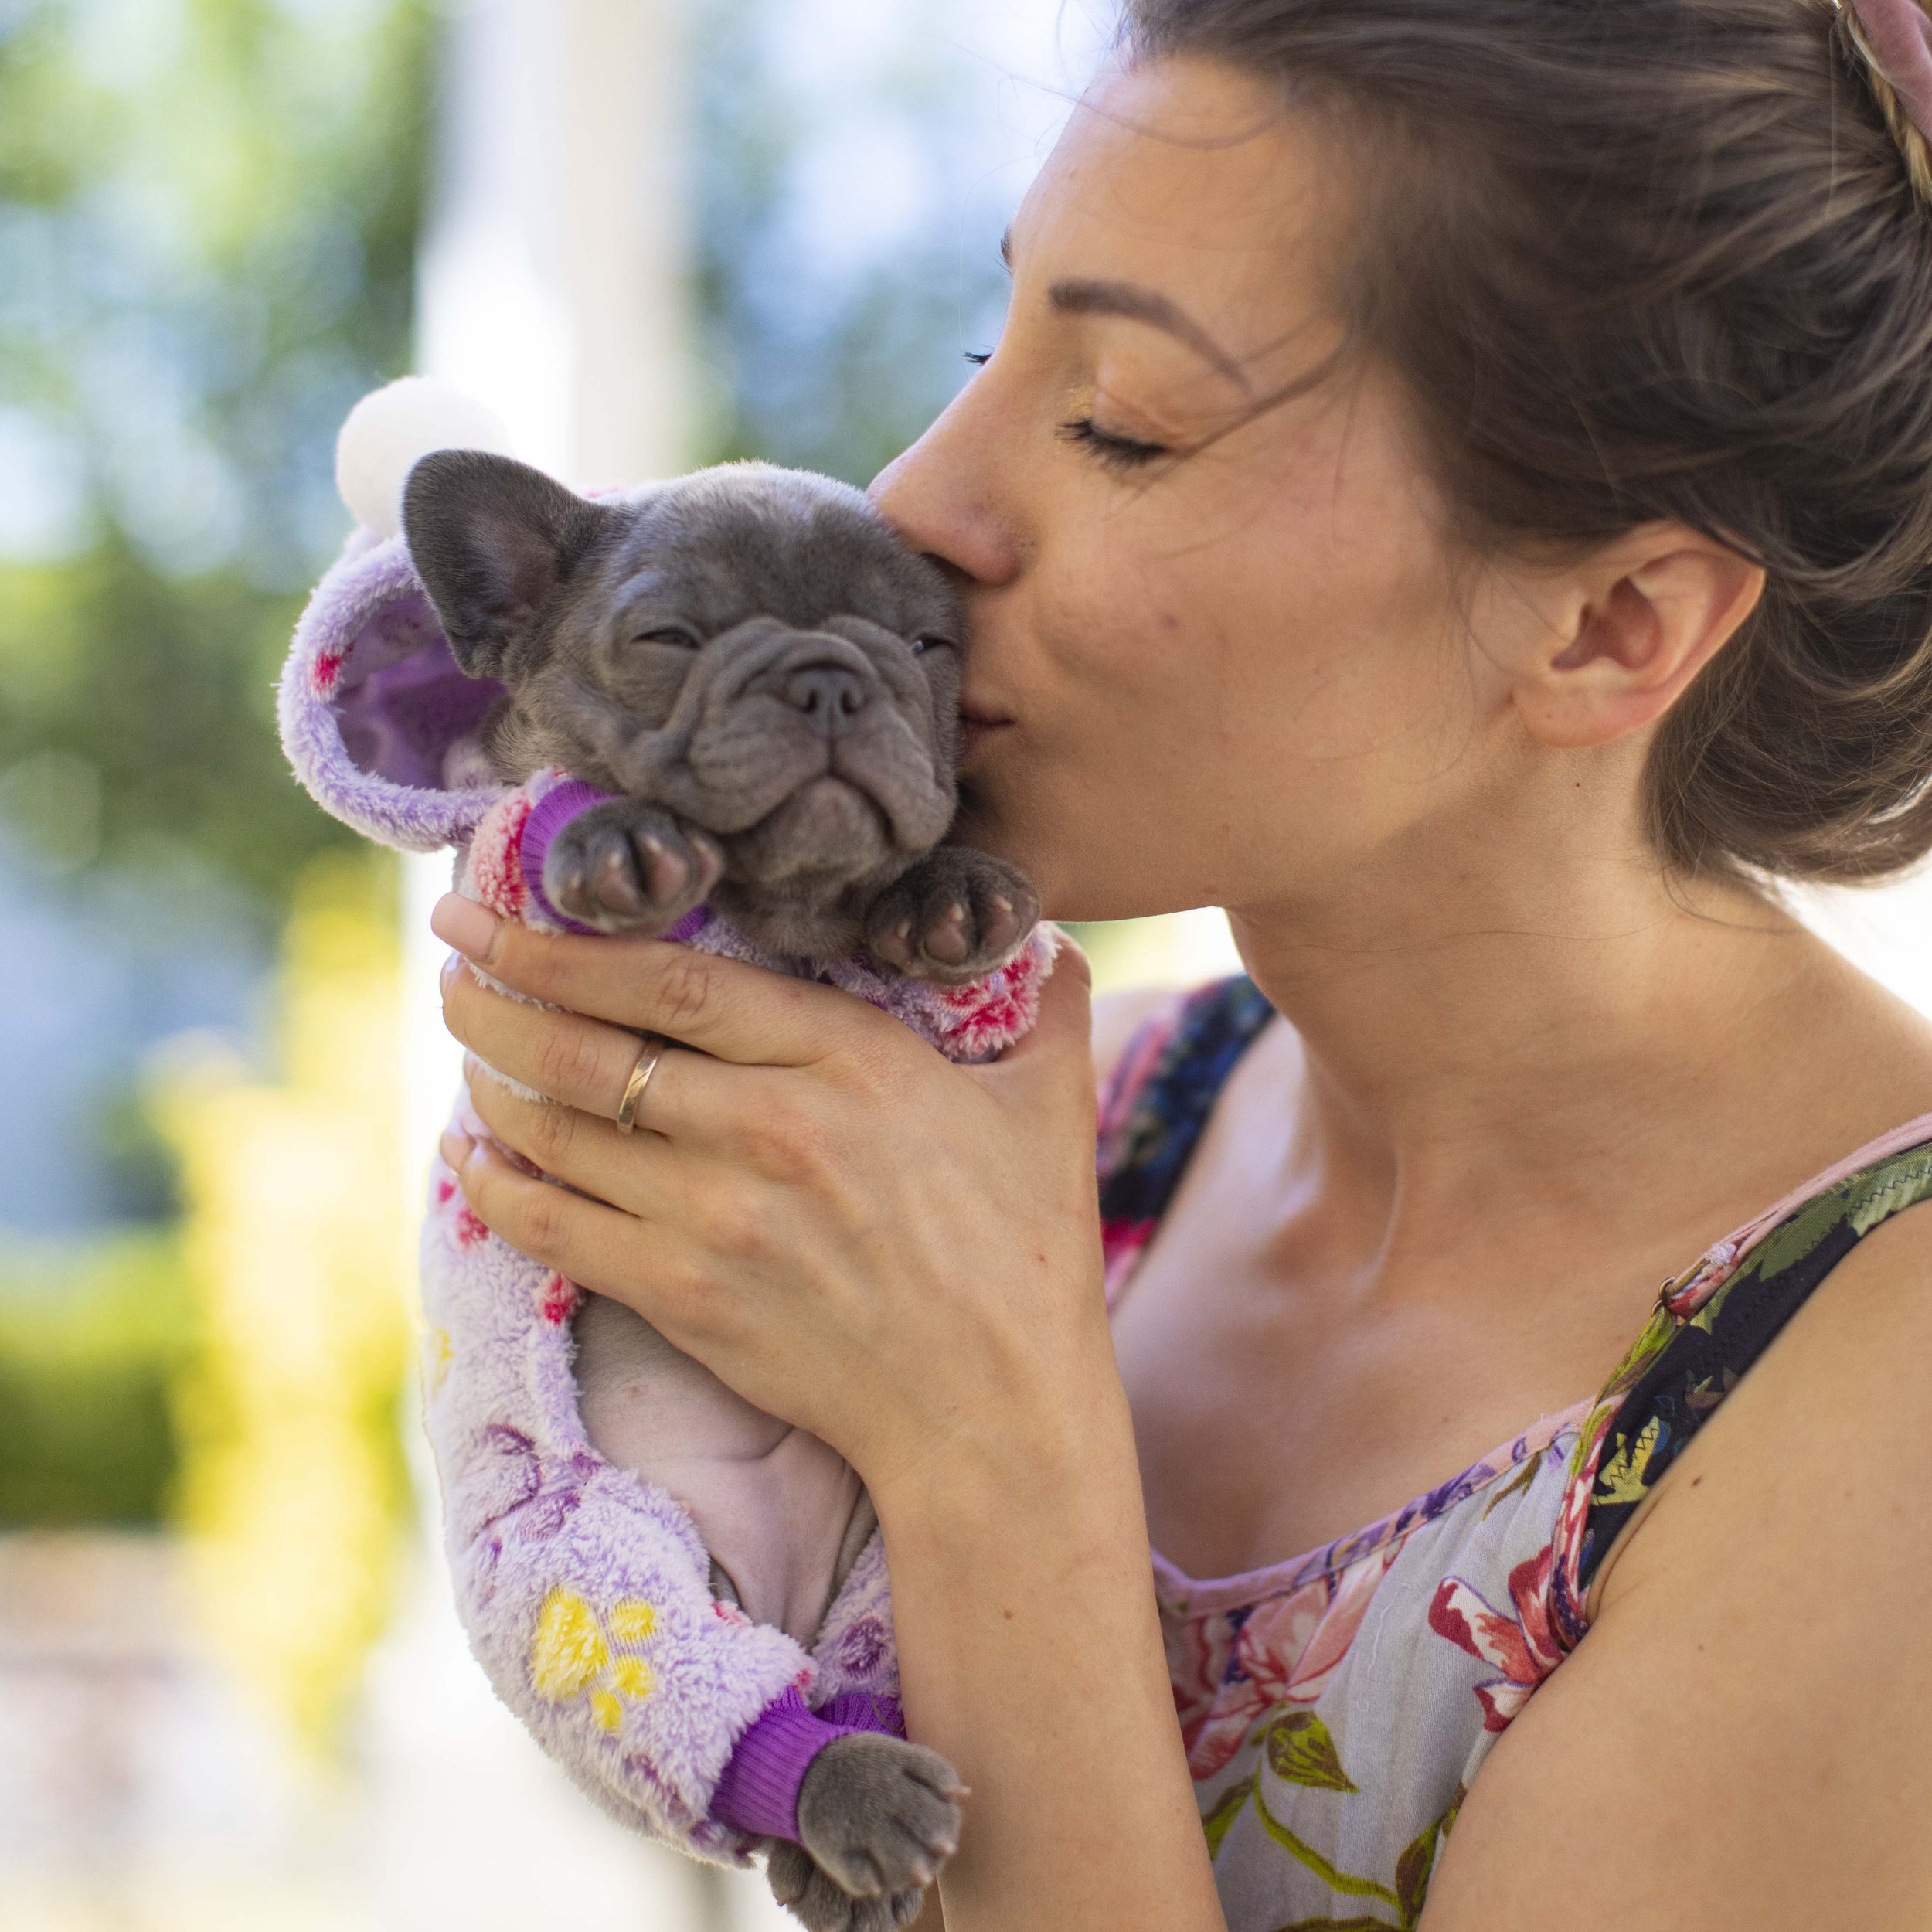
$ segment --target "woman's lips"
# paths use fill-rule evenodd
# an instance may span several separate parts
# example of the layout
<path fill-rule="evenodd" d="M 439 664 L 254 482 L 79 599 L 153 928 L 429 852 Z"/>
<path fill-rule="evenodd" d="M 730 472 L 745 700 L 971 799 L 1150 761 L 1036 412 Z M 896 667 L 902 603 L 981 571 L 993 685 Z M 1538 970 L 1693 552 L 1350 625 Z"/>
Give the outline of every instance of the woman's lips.
<path fill-rule="evenodd" d="M 1013 723 L 1012 719 L 978 713 L 962 709 L 959 718 L 960 729 L 959 762 L 963 765 L 979 744 L 991 736 Z"/>

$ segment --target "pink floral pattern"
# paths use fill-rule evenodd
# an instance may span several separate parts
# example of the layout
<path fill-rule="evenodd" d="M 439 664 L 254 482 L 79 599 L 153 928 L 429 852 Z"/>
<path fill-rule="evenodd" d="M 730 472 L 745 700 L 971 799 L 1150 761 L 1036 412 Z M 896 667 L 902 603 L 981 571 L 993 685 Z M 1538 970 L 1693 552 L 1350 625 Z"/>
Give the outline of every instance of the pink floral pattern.
<path fill-rule="evenodd" d="M 1257 1719 L 1281 1706 L 1315 1704 L 1344 1662 L 1393 1554 L 1386 1550 L 1364 1557 L 1338 1573 L 1326 1573 L 1247 1608 L 1237 1619 L 1230 1614 L 1179 1622 L 1170 1641 L 1170 1665 L 1191 1772 L 1197 1781 L 1211 1777 L 1236 1756 Z"/>
<path fill-rule="evenodd" d="M 311 672 L 313 691 L 319 697 L 326 699 L 333 694 L 348 654 L 344 648 L 329 648 L 319 651 L 312 662 Z"/>
<path fill-rule="evenodd" d="M 950 1057 L 966 1063 L 978 1060 L 1031 1029 L 1037 1013 L 1042 977 L 1040 955 L 1024 950 L 1004 966 L 969 985 L 946 991 L 940 996 L 942 1048 Z"/>
<path fill-rule="evenodd" d="M 1554 1547 L 1546 1546 L 1536 1556 L 1519 1564 L 1509 1573 L 1509 1589 L 1513 1614 L 1495 1609 L 1463 1578 L 1454 1576 L 1444 1578 L 1429 1606 L 1430 1628 L 1502 1673 L 1475 1686 L 1475 1695 L 1483 1708 L 1485 1729 L 1497 1733 L 1505 1729 L 1533 1692 L 1561 1660 L 1564 1651 L 1557 1638 L 1549 1597 Z"/>

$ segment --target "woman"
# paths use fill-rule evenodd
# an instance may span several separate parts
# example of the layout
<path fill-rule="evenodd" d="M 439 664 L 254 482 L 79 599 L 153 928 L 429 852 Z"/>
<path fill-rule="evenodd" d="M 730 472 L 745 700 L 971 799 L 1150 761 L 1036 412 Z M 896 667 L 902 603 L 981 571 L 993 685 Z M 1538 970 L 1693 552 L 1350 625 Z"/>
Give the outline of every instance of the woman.
<path fill-rule="evenodd" d="M 1907 1925 L 1932 1916 L 1932 1656 L 1929 1359 L 1932 1031 L 1795 923 L 1764 880 L 1878 876 L 1932 846 L 1932 176 L 1910 100 L 1924 39 L 1906 0 L 1867 0 L 1860 20 L 1791 0 L 1138 0 L 1120 56 L 1088 94 L 1013 226 L 1012 317 L 985 369 L 876 488 L 887 515 L 954 574 L 971 606 L 964 835 L 1022 864 L 1060 918 L 1107 919 L 1226 905 L 1251 981 L 1098 1016 L 1111 1329 L 1090 1159 L 1094 1087 L 1080 963 L 1062 964 L 1037 1032 L 998 1066 L 957 1070 L 841 995 L 650 945 L 536 937 L 446 900 L 437 931 L 551 1012 L 448 978 L 448 1023 L 480 1056 L 566 1103 L 546 1111 L 474 1083 L 492 1132 L 595 1199 L 538 1185 L 486 1145 L 448 1145 L 473 1207 L 513 1243 L 641 1311 L 748 1396 L 835 1444 L 866 1478 L 888 1539 L 909 1725 L 971 1784 L 966 1840 L 940 1887 L 949 1931 L 1097 1929 Z M 639 1138 L 610 1124 L 638 1050 L 634 1029 L 672 1036 Z"/>

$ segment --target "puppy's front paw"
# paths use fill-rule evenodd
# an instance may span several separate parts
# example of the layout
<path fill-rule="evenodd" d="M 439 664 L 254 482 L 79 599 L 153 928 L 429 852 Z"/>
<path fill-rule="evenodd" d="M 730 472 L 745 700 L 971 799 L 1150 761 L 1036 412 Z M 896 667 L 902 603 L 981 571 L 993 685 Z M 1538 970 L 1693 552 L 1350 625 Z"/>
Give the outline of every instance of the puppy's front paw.
<path fill-rule="evenodd" d="M 767 1880 L 775 1899 L 812 1932 L 890 1932 L 914 1923 L 923 1906 L 927 1889 L 923 1885 L 870 1898 L 854 1898 L 821 1870 L 803 1847 L 786 1842 L 772 1841 L 767 1869 Z"/>
<path fill-rule="evenodd" d="M 564 825 L 543 857 L 543 887 L 552 905 L 574 920 L 602 931 L 648 934 L 665 930 L 703 902 L 723 872 L 723 854 L 703 833 L 684 830 L 666 814 L 632 800 L 619 798 L 593 807 Z"/>
<path fill-rule="evenodd" d="M 957 1801 L 966 1794 L 951 1767 L 936 1753 L 893 1736 L 860 1731 L 836 1739 L 813 1759 L 801 1787 L 798 1805 L 798 1838 L 821 1871 L 856 1900 L 882 1900 L 928 1886 L 957 1845 L 961 1817 Z"/>
<path fill-rule="evenodd" d="M 1039 902 L 1029 882 L 1014 868 L 981 852 L 957 847 L 938 849 L 915 865 L 873 903 L 866 917 L 866 941 L 876 957 L 910 977 L 946 985 L 964 984 L 981 977 L 1009 960 L 1039 919 Z"/>

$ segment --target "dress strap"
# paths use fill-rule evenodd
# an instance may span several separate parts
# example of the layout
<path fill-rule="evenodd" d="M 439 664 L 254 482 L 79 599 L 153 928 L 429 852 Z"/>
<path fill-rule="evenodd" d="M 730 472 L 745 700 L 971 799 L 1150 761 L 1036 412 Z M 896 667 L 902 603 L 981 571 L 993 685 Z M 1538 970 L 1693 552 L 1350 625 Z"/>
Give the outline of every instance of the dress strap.
<path fill-rule="evenodd" d="M 1137 1030 L 1119 1060 L 1102 1098 L 1097 1162 L 1110 1301 L 1150 1238 L 1176 1189 L 1223 1084 L 1243 1052 L 1275 1014 L 1250 978 L 1238 975 L 1201 987 L 1165 1006 Z"/>
<path fill-rule="evenodd" d="M 1647 1328 L 1600 1396 L 1577 1438 L 1557 1533 L 1552 1582 L 1553 1617 L 1565 1649 L 1573 1646 L 1587 1628 L 1583 1608 L 1592 1582 L 1621 1532 L 1710 1415 L 1842 1260 L 1876 1226 L 1932 1196 L 1932 1117 L 1926 1117 L 1872 1145 L 1709 1250 L 1691 1270 L 1665 1285 Z"/>

